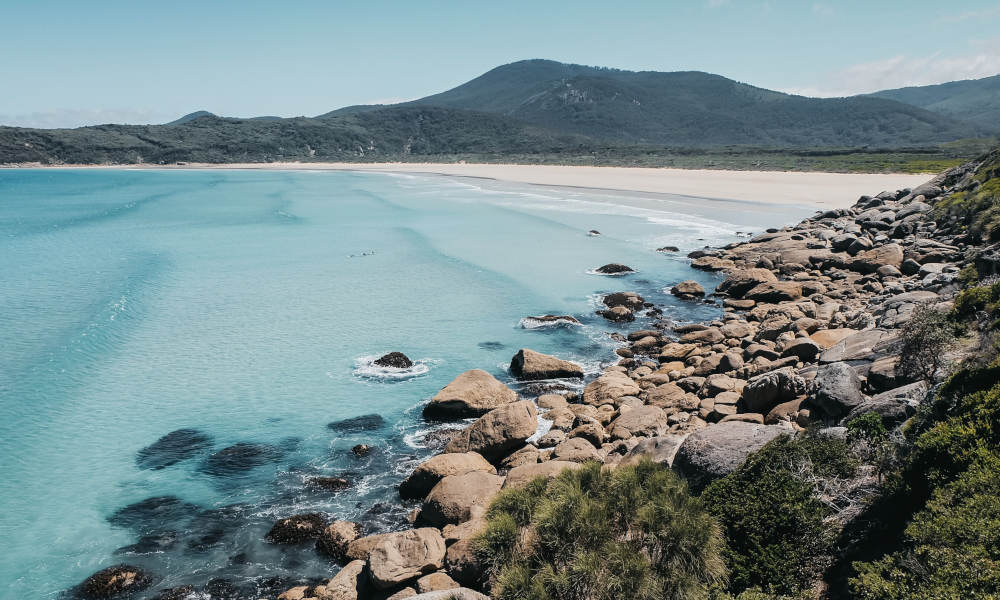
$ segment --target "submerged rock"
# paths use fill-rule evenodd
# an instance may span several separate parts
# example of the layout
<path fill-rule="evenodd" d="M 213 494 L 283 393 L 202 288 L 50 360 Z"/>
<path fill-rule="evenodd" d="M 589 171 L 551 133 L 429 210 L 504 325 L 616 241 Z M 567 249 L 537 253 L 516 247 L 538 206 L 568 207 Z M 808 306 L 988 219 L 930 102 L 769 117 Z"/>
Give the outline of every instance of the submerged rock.
<path fill-rule="evenodd" d="M 318 513 L 306 513 L 281 519 L 275 523 L 265 537 L 267 541 L 279 544 L 296 544 L 318 538 L 326 527 L 326 518 Z"/>
<path fill-rule="evenodd" d="M 584 378 L 582 367 L 574 363 L 528 349 L 522 349 L 511 359 L 510 368 L 511 373 L 521 380 L 533 380 L 563 378 Z"/>
<path fill-rule="evenodd" d="M 242 442 L 225 448 L 209 456 L 204 463 L 202 470 L 212 476 L 223 477 L 239 475 L 259 466 L 278 461 L 284 455 L 280 448 L 266 444 Z"/>
<path fill-rule="evenodd" d="M 597 268 L 595 271 L 601 274 L 613 274 L 611 275 L 631 273 L 636 271 L 627 265 L 616 263 L 610 263 Z"/>
<path fill-rule="evenodd" d="M 351 485 L 347 479 L 341 477 L 323 476 L 317 476 L 306 479 L 306 485 L 313 487 L 321 488 L 328 491 L 341 491 L 350 487 Z"/>
<path fill-rule="evenodd" d="M 412 361 L 404 354 L 395 350 L 375 360 L 374 364 L 379 366 L 403 369 L 410 368 L 413 366 Z"/>
<path fill-rule="evenodd" d="M 169 530 L 175 528 L 177 524 L 193 517 L 199 513 L 200 507 L 194 504 L 183 501 L 175 496 L 155 496 L 133 503 L 119 509 L 106 519 L 112 526 L 126 528 L 141 533 Z"/>
<path fill-rule="evenodd" d="M 87 578 L 79 587 L 81 596 L 88 599 L 99 599 L 112 598 L 127 594 L 132 594 L 147 588 L 152 584 L 154 578 L 141 568 L 125 564 L 119 564 L 101 570 Z"/>
<path fill-rule="evenodd" d="M 679 248 L 675 246 L 664 246 L 656 249 L 657 252 L 671 253 L 680 251 L 679 250 Z"/>
<path fill-rule="evenodd" d="M 368 455 L 373 449 L 373 447 L 367 444 L 357 444 L 351 448 L 351 452 L 358 457 L 362 457 Z"/>
<path fill-rule="evenodd" d="M 194 456 L 212 445 L 212 440 L 208 435 L 196 429 L 190 428 L 182 428 L 166 434 L 153 443 L 139 450 L 136 457 L 136 462 L 139 468 L 157 470 L 170 466 Z"/>
<path fill-rule="evenodd" d="M 329 423 L 327 427 L 335 431 L 348 433 L 349 432 L 356 432 L 373 430 L 381 428 L 385 422 L 383 417 L 378 414 L 368 414 Z"/>

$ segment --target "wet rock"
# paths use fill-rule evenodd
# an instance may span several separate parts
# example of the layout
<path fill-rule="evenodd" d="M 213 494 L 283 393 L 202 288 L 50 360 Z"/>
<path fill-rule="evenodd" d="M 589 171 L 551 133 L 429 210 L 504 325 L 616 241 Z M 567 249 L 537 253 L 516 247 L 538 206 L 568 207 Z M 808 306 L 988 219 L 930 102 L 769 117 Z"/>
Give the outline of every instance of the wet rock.
<path fill-rule="evenodd" d="M 279 544 L 296 544 L 316 539 L 326 527 L 326 518 L 318 513 L 307 513 L 280 519 L 275 523 L 265 537 L 267 541 Z"/>
<path fill-rule="evenodd" d="M 351 452 L 356 456 L 361 457 L 367 456 L 374 449 L 373 446 L 366 444 L 357 444 L 351 448 Z"/>
<path fill-rule="evenodd" d="M 517 400 L 517 394 L 484 370 L 474 369 L 461 374 L 436 394 L 424 408 L 423 413 L 426 418 L 435 419 L 456 419 L 481 416 L 500 406 Z"/>
<path fill-rule="evenodd" d="M 212 441 L 208 435 L 196 429 L 190 428 L 185 428 L 176 430 L 165 435 L 152 444 L 139 450 L 136 457 L 137 466 L 142 469 L 159 470 L 190 458 L 211 447 Z"/>
<path fill-rule="evenodd" d="M 385 422 L 383 417 L 378 414 L 368 414 L 329 423 L 326 427 L 337 432 L 347 433 L 376 430 L 384 426 Z"/>
<path fill-rule="evenodd" d="M 521 349 L 512 359 L 510 365 L 510 372 L 520 380 L 534 380 L 564 378 L 584 378 L 582 367 L 574 363 L 528 349 Z"/>
<path fill-rule="evenodd" d="M 421 528 L 388 534 L 376 544 L 369 555 L 368 562 L 372 582 L 377 588 L 385 590 L 442 568 L 444 564 L 446 549 L 444 540 L 439 531 L 433 528 Z"/>
<path fill-rule="evenodd" d="M 489 504 L 501 488 L 504 479 L 496 475 L 483 471 L 472 471 L 457 475 L 448 475 L 438 482 L 424 500 L 418 520 L 420 524 L 441 528 L 449 524 L 458 524 L 484 515 Z"/>
<path fill-rule="evenodd" d="M 362 529 L 360 524 L 347 521 L 335 521 L 321 531 L 316 542 L 316 547 L 319 552 L 339 560 L 344 560 L 347 556 L 348 548 L 351 543 L 361 537 Z"/>
<path fill-rule="evenodd" d="M 633 311 L 623 306 L 616 306 L 616 307 L 601 311 L 600 314 L 606 319 L 613 322 L 630 322 L 635 320 Z"/>
<path fill-rule="evenodd" d="M 153 582 L 153 577 L 141 568 L 125 564 L 108 567 L 88 577 L 79 587 L 79 592 L 82 597 L 88 599 L 104 599 L 133 594 L 149 587 Z"/>
<path fill-rule="evenodd" d="M 576 318 L 570 315 L 552 315 L 549 314 L 545 315 L 527 317 L 531 320 L 547 323 L 555 323 L 562 322 L 576 324 L 580 324 L 580 321 Z"/>
<path fill-rule="evenodd" d="M 635 272 L 635 270 L 625 265 L 617 263 L 610 263 L 597 268 L 595 271 L 600 274 L 608 274 L 613 275 L 630 273 Z"/>
<path fill-rule="evenodd" d="M 499 460 L 509 451 L 523 444 L 525 440 L 537 431 L 537 410 L 531 401 L 519 401 L 502 406 L 486 414 L 454 437 L 445 449 L 448 453 L 463 452 L 477 452 L 490 461 Z"/>
<path fill-rule="evenodd" d="M 325 476 L 315 476 L 306 480 L 306 485 L 322 489 L 327 491 L 336 492 L 343 491 L 351 486 L 350 482 L 346 479 L 341 477 Z"/>
<path fill-rule="evenodd" d="M 679 283 L 671 288 L 671 293 L 675 296 L 682 299 L 693 299 L 702 297 L 706 294 L 704 288 L 699 284 L 692 280 L 687 280 Z"/>
<path fill-rule="evenodd" d="M 120 555 L 137 555 L 161 553 L 165 552 L 176 546 L 179 538 L 177 533 L 172 531 L 166 531 L 139 537 L 136 543 L 124 546 L 115 550 L 113 554 Z"/>
<path fill-rule="evenodd" d="M 225 448 L 209 456 L 203 465 L 202 470 L 207 474 L 218 477 L 226 477 L 240 475 L 257 467 L 279 461 L 283 456 L 283 451 L 278 447 L 266 444 L 242 442 Z"/>
<path fill-rule="evenodd" d="M 160 591 L 152 600 L 191 600 L 199 598 L 194 587 L 190 585 L 177 586 L 179 587 L 168 588 Z"/>
<path fill-rule="evenodd" d="M 609 308 L 624 307 L 633 310 L 639 310 L 643 308 L 645 301 L 643 297 L 634 292 L 616 292 L 607 295 L 602 299 L 602 303 Z"/>
<path fill-rule="evenodd" d="M 675 246 L 662 246 L 655 251 L 660 252 L 669 253 L 678 252 L 679 248 Z"/>
<path fill-rule="evenodd" d="M 837 418 L 844 416 L 865 400 L 861 392 L 861 381 L 856 372 L 850 365 L 844 362 L 836 362 L 823 365 L 819 368 L 812 384 L 812 403 L 829 416 Z"/>
<path fill-rule="evenodd" d="M 717 424 L 700 430 L 687 437 L 678 449 L 673 462 L 673 468 L 686 478 L 695 490 L 699 491 L 712 481 L 730 473 L 739 467 L 751 453 L 756 452 L 768 442 L 780 435 L 791 433 L 791 430 L 780 426 L 770 426 L 736 421 Z"/>
<path fill-rule="evenodd" d="M 474 452 L 465 453 L 446 453 L 435 456 L 422 463 L 400 484 L 399 491 L 401 498 L 406 499 L 424 498 L 444 477 L 462 474 L 475 471 L 481 471 L 496 475 L 496 469 L 480 455 Z"/>
<path fill-rule="evenodd" d="M 374 364 L 382 367 L 386 367 L 402 369 L 407 369 L 413 366 L 412 362 L 405 354 L 395 351 L 382 356 L 374 361 Z"/>
<path fill-rule="evenodd" d="M 742 391 L 741 401 L 748 412 L 766 413 L 778 404 L 791 400 L 806 392 L 806 381 L 790 367 L 785 367 L 752 377 Z"/>
<path fill-rule="evenodd" d="M 198 514 L 201 509 L 197 505 L 183 501 L 175 496 L 156 496 L 128 505 L 117 510 L 106 519 L 112 526 L 126 528 L 139 533 L 158 532 L 183 527 L 184 523 Z"/>

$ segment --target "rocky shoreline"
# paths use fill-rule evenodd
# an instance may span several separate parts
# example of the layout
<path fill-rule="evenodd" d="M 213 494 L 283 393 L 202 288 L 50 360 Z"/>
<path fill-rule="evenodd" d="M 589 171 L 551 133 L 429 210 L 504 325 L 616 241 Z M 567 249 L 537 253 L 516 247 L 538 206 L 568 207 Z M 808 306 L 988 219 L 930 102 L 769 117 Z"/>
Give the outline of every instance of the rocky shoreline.
<path fill-rule="evenodd" d="M 734 470 L 771 439 L 808 430 L 831 436 L 846 436 L 846 423 L 860 414 L 877 413 L 889 429 L 903 424 L 929 392 L 927 384 L 899 373 L 900 328 L 922 307 L 950 308 L 971 242 L 959 229 L 930 217 L 935 201 L 976 184 L 970 179 L 975 163 L 949 170 L 919 187 L 861 197 L 852 208 L 825 211 L 794 226 L 771 230 L 745 241 L 690 253 L 692 268 L 725 274 L 724 280 L 710 293 L 693 281 L 678 282 L 670 292 L 684 301 L 722 303 L 723 317 L 711 322 L 679 324 L 657 321 L 654 327 L 623 335 L 618 361 L 576 393 L 558 382 L 585 378 L 579 365 L 525 348 L 512 357 L 510 373 L 522 382 L 554 382 L 545 393 L 524 397 L 481 369 L 460 374 L 425 405 L 424 418 L 435 421 L 476 420 L 452 437 L 441 453 L 420 464 L 399 486 L 400 499 L 420 503 L 410 516 L 413 529 L 362 537 L 359 523 L 327 520 L 319 514 L 294 515 L 277 522 L 267 538 L 274 543 L 315 543 L 318 550 L 344 565 L 335 577 L 321 585 L 293 587 L 278 596 L 278 600 L 317 600 L 484 598 L 484 575 L 472 541 L 482 531 L 489 502 L 501 491 L 593 461 L 612 467 L 648 457 L 677 471 L 697 490 Z M 121 565 L 100 571 L 80 586 L 86 597 L 108 597 L 144 588 L 151 579 L 140 569 Z M 604 296 L 601 314 L 611 322 L 631 322 L 639 312 L 656 317 L 661 310 L 628 290 Z M 187 598 L 194 590 L 166 590 L 159 598 Z M 405 355 L 382 357 L 392 364 L 406 364 Z M 995 247 L 979 254 L 984 261 L 999 255 Z M 627 273 L 625 265 L 608 265 L 608 272 Z"/>

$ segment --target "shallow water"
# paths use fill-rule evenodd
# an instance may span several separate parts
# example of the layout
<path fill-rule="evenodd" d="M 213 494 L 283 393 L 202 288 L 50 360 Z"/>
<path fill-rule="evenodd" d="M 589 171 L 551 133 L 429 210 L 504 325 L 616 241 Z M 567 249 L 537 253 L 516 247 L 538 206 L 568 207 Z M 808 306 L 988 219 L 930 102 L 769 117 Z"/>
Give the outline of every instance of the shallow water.
<path fill-rule="evenodd" d="M 0 503 L 0 587 L 3 597 L 57 597 L 97 569 L 124 561 L 146 567 L 159 578 L 154 590 L 224 578 L 249 595 L 331 575 L 339 568 L 307 547 L 281 549 L 262 540 L 275 519 L 306 510 L 364 522 L 371 532 L 401 526 L 410 507 L 399 504 L 394 487 L 430 449 L 421 444 L 420 404 L 462 370 L 481 367 L 508 381 L 506 366 L 518 348 L 529 347 L 583 363 L 590 372 L 615 359 L 608 331 L 636 328 L 609 324 L 594 314 L 599 292 L 635 290 L 664 307 L 666 316 L 679 321 L 713 317 L 719 309 L 676 301 L 663 290 L 683 278 L 714 286 L 716 276 L 690 270 L 683 256 L 693 248 L 735 240 L 734 232 L 799 220 L 809 210 L 677 197 L 625 195 L 436 177 L 331 172 L 0 170 Z M 181 428 L 196 429 L 173 439 L 199 442 L 186 452 L 137 454 L 162 436 Z M 404 373 L 372 369 L 369 360 L 391 350 L 401 350 L 419 363 Z M 523 327 L 522 317 L 548 313 L 576 315 L 583 326 Z M 381 414 L 383 425 L 346 431 L 327 428 L 331 422 L 367 414 Z M 335 493 L 303 485 L 313 475 L 346 476 L 352 488 Z M 608 261 L 630 264 L 638 273 L 614 279 L 587 273 Z M 349 449 L 360 442 L 376 446 L 371 455 L 358 459 Z M 676 256 L 653 251 L 666 244 L 682 248 Z M 209 455 L 239 442 L 236 454 Z"/>

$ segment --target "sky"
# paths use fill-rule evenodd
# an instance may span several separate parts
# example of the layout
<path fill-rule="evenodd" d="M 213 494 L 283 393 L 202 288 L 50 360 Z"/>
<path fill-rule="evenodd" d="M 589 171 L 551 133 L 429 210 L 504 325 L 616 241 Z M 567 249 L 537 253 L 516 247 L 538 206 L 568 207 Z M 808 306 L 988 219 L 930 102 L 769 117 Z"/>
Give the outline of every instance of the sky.
<path fill-rule="evenodd" d="M 152 1 L 0 0 L 0 124 L 33 127 L 71 127 L 101 123 L 162 123 L 199 109 L 226 116 L 314 116 L 346 105 L 404 101 L 449 89 L 500 65 L 524 59 L 539 58 L 633 70 L 702 70 L 770 89 L 815 96 L 836 96 L 1000 74 L 1000 0 L 839 0 L 699 0 L 601 1 L 511 0 L 496 2 L 287 0 L 283 2 L 248 0 Z"/>

